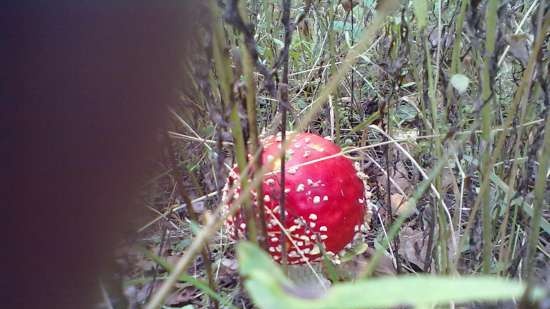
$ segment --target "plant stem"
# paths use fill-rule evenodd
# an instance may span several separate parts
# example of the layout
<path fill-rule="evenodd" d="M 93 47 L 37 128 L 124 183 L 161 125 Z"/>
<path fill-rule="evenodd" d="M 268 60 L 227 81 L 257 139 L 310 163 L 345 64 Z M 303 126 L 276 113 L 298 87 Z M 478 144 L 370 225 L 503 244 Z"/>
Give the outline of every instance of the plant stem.
<path fill-rule="evenodd" d="M 486 13 L 486 32 L 485 49 L 481 76 L 482 80 L 482 98 L 483 106 L 481 111 L 483 150 L 481 167 L 482 187 L 485 186 L 484 190 L 480 193 L 482 209 L 483 243 L 483 258 L 482 267 L 483 273 L 487 274 L 491 271 L 492 247 L 492 223 L 490 199 L 490 173 L 492 169 L 491 151 L 492 139 L 490 134 L 492 122 L 493 92 L 492 87 L 491 66 L 494 60 L 494 54 L 496 39 L 496 34 L 497 12 L 498 0 L 489 0 Z"/>
<path fill-rule="evenodd" d="M 256 100 L 256 81 L 254 77 L 254 62 L 247 48 L 244 47 L 244 40 L 241 36 L 240 42 L 241 46 L 242 62 L 244 76 L 246 83 L 246 106 L 248 119 L 249 141 L 250 152 L 255 153 L 258 151 L 262 152 L 257 125 Z M 259 217 L 254 214 L 254 222 L 259 224 L 259 229 L 258 242 L 263 249 L 267 249 L 267 229 L 265 220 L 266 216 L 263 202 L 263 198 L 258 198 L 256 201 L 256 209 L 258 212 Z M 260 169 L 262 164 L 261 159 L 253 161 L 254 171 L 253 175 L 256 176 L 256 174 Z M 263 197 L 263 194 L 262 183 L 253 188 L 259 197 Z M 245 16 L 241 5 L 239 9 L 242 16 Z"/>

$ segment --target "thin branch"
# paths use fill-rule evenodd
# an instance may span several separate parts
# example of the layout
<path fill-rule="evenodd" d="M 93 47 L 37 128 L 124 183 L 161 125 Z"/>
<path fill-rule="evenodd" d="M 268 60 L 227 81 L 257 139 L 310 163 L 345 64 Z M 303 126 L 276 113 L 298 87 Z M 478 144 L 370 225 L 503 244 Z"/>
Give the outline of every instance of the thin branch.
<path fill-rule="evenodd" d="M 238 5 L 239 0 L 229 0 L 224 15 L 225 21 L 243 34 L 244 43 L 255 66 L 258 72 L 263 75 L 265 87 L 268 92 L 272 97 L 276 97 L 276 93 L 275 84 L 273 80 L 273 74 L 264 64 L 260 62 L 257 44 L 255 40 L 251 25 L 245 23 L 239 12 Z"/>
<path fill-rule="evenodd" d="M 286 139 L 287 111 L 288 101 L 288 75 L 289 57 L 288 52 L 291 41 L 292 31 L 290 23 L 290 0 L 282 0 L 283 11 L 282 22 L 285 28 L 285 35 L 283 52 L 282 56 L 283 70 L 282 83 L 280 86 L 280 107 L 282 112 L 281 125 L 281 137 L 283 144 Z M 285 223 L 286 219 L 285 200 L 285 167 L 286 165 L 285 154 L 284 151 L 281 160 L 281 164 L 280 168 L 281 176 L 280 175 L 281 187 L 279 201 L 281 222 Z M 282 261 L 283 267 L 287 267 L 286 245 L 285 236 L 281 233 L 280 238 Z"/>
<path fill-rule="evenodd" d="M 283 14 L 282 21 L 285 28 L 285 42 L 284 47 L 281 51 L 279 55 L 277 60 L 273 66 L 273 71 L 275 71 L 282 65 L 288 62 L 288 56 L 290 44 L 293 32 L 295 31 L 299 23 L 302 22 L 310 10 L 312 2 L 311 0 L 305 0 L 306 4 L 303 11 L 297 18 L 295 22 L 290 23 L 290 1 L 288 1 L 288 11 L 286 5 L 287 0 L 283 0 Z M 288 43 L 286 42 L 288 38 Z"/>

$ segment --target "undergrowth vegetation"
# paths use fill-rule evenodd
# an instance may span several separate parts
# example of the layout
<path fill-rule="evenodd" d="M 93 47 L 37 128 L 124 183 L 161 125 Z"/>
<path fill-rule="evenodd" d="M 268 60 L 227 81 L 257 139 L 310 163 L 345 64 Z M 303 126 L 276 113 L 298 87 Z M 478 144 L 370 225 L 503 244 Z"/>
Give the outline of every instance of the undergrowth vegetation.
<path fill-rule="evenodd" d="M 450 307 L 503 307 L 542 308 L 550 281 L 549 167 L 550 153 L 550 84 L 550 4 L 544 0 L 495 1 L 389 0 L 304 0 L 205 1 L 197 10 L 197 36 L 188 42 L 196 52 L 181 64 L 186 83 L 179 90 L 181 101 L 172 111 L 171 130 L 161 137 L 166 140 L 165 157 L 152 167 L 151 178 L 144 189 L 143 203 L 152 213 L 136 232 L 136 240 L 122 249 L 119 261 L 124 268 L 124 294 L 130 307 L 163 308 L 374 308 L 407 305 L 419 308 Z M 309 288 L 295 284 L 285 276 L 286 267 L 277 265 L 263 253 L 262 226 L 257 214 L 248 216 L 248 241 L 235 242 L 222 225 L 229 214 L 221 212 L 222 190 L 233 164 L 251 177 L 240 181 L 241 191 L 231 212 L 240 209 L 255 214 L 250 192 L 257 191 L 266 168 L 257 159 L 263 138 L 276 132 L 308 131 L 327 137 L 342 147 L 342 154 L 354 161 L 367 190 L 366 213 L 360 234 L 337 259 L 326 254 L 321 267 L 308 269 L 330 280 L 332 286 L 311 296 Z"/>

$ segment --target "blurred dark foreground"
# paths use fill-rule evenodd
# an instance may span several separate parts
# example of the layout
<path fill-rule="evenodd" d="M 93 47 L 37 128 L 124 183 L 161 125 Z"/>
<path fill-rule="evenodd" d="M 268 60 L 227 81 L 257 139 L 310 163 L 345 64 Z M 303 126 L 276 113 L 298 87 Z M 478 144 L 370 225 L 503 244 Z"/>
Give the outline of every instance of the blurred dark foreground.
<path fill-rule="evenodd" d="M 193 13 L 197 0 L 152 2 L 130 1 L 117 2 L 71 1 L 66 3 L 39 1 L 31 5 L 20 2 L 2 4 L 0 10 L 0 102 L 1 187 L 2 221 L 0 250 L 2 274 L 0 284 L 2 308 L 88 308 L 98 303 L 100 295 L 98 280 L 100 274 L 109 272 L 108 263 L 116 241 L 128 228 L 127 222 L 139 209 L 130 206 L 142 180 L 146 164 L 161 148 L 157 141 L 158 133 L 165 123 L 166 105 L 173 104 L 182 81 L 181 64 L 186 53 L 186 41 L 193 32 L 192 22 L 198 17 Z"/>

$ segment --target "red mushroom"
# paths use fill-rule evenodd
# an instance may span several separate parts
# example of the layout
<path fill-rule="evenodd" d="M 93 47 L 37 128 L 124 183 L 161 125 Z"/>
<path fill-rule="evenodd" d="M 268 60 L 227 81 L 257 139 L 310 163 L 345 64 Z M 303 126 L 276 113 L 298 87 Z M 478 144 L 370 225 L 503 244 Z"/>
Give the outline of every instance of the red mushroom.
<path fill-rule="evenodd" d="M 364 207 L 364 188 L 350 159 L 338 154 L 342 151 L 336 144 L 318 135 L 307 133 L 289 133 L 287 138 L 292 140 L 286 152 L 285 179 L 285 205 L 286 217 L 284 226 L 290 237 L 285 236 L 288 264 L 299 264 L 309 261 L 317 261 L 322 256 L 317 243 L 321 242 L 328 254 L 336 254 L 352 241 L 356 232 L 358 232 L 363 221 Z M 269 172 L 263 178 L 263 200 L 266 214 L 268 251 L 276 261 L 281 261 L 280 229 L 279 216 L 280 212 L 279 201 L 281 187 L 280 178 L 280 160 L 276 159 L 281 150 L 281 134 L 265 138 L 262 142 L 264 147 L 262 162 L 269 165 Z M 236 237 L 243 237 L 246 225 L 239 211 L 235 216 L 228 218 L 226 225 L 230 234 Z M 227 191 L 230 185 L 239 180 L 238 170 L 234 169 L 230 175 L 224 191 L 224 206 L 227 210 L 236 197 L 232 201 L 227 201 Z M 257 195 L 252 191 L 253 202 L 256 206 Z M 240 187 L 235 192 L 240 193 Z"/>

